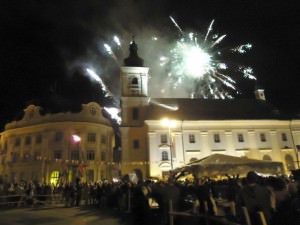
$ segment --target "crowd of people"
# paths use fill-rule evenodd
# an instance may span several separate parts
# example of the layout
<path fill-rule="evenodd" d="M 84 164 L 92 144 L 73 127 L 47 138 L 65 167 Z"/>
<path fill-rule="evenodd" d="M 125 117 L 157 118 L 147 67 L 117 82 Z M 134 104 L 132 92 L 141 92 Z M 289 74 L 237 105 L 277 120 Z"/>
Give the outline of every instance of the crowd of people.
<path fill-rule="evenodd" d="M 147 180 L 134 183 L 127 179 L 121 180 L 117 182 L 110 182 L 106 180 L 90 183 L 83 183 L 79 178 L 73 183 L 62 184 L 55 186 L 31 182 L 11 183 L 4 183 L 0 184 L 0 195 L 24 194 L 30 197 L 39 196 L 40 200 L 44 196 L 50 196 L 54 194 L 60 194 L 65 207 L 78 207 L 83 205 L 87 206 L 90 205 L 101 208 L 109 208 L 130 213 L 135 224 L 144 225 L 156 223 L 164 225 L 169 223 L 169 205 L 171 200 L 173 210 L 181 212 L 184 211 L 196 215 L 202 215 L 207 214 L 213 216 L 217 216 L 221 207 L 218 204 L 218 199 L 222 199 L 228 202 L 234 203 L 234 210 L 224 207 L 222 208 L 223 216 L 237 223 L 244 224 L 244 212 L 241 207 L 246 208 L 248 212 L 253 225 L 258 224 L 256 211 L 262 211 L 269 225 L 300 225 L 300 176 L 286 177 L 271 176 L 267 177 L 260 176 L 254 172 L 250 171 L 245 178 L 233 177 L 228 177 L 227 179 L 215 181 L 207 177 L 198 179 L 180 181 L 176 180 L 160 181 Z M 180 219 L 185 220 L 189 219 L 177 217 L 178 224 Z"/>

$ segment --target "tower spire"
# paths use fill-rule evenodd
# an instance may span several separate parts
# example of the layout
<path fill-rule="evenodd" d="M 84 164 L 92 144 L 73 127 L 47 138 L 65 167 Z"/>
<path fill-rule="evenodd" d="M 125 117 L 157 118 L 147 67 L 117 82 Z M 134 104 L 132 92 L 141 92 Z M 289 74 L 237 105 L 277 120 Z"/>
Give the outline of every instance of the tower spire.
<path fill-rule="evenodd" d="M 124 65 L 130 67 L 143 67 L 144 65 L 144 60 L 138 56 L 137 50 L 138 52 L 138 47 L 136 43 L 135 42 L 135 37 L 136 36 L 132 35 L 132 40 L 129 46 L 129 55 L 128 57 L 124 59 Z"/>

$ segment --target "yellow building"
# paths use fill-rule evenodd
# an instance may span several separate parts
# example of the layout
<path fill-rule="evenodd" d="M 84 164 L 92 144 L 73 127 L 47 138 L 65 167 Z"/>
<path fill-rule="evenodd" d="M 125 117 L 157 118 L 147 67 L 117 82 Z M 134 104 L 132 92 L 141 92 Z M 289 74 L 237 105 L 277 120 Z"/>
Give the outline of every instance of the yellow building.
<path fill-rule="evenodd" d="M 6 124 L 5 129 L 1 134 L 0 147 L 1 145 L 0 164 L 0 176 L 4 179 L 10 181 L 23 179 L 49 183 L 65 182 L 66 181 L 72 182 L 76 177 L 80 177 L 84 181 L 90 182 L 105 178 L 109 179 L 113 176 L 118 176 L 116 166 L 113 162 L 114 134 L 110 121 L 102 115 L 102 109 L 95 101 L 87 104 L 83 104 L 80 112 L 76 113 L 70 113 L 70 112 L 41 115 L 39 106 L 29 105 L 24 111 L 24 115 L 22 119 L 18 121 L 14 121 Z"/>

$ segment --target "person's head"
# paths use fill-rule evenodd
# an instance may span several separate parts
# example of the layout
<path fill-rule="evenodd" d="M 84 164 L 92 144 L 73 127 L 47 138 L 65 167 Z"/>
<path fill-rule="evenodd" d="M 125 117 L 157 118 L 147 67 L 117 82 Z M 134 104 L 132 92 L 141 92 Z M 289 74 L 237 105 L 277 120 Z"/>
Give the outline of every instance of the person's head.
<path fill-rule="evenodd" d="M 272 176 L 267 179 L 267 185 L 271 187 L 274 191 L 281 191 L 287 188 L 287 184 L 283 178 L 279 177 L 276 177 Z"/>
<path fill-rule="evenodd" d="M 294 180 L 300 182 L 300 169 L 296 170 L 293 170 L 291 171 L 293 176 Z"/>
<path fill-rule="evenodd" d="M 253 171 L 249 171 L 247 174 L 246 178 L 247 184 L 256 184 L 258 182 L 258 178 L 259 178 L 258 174 Z"/>

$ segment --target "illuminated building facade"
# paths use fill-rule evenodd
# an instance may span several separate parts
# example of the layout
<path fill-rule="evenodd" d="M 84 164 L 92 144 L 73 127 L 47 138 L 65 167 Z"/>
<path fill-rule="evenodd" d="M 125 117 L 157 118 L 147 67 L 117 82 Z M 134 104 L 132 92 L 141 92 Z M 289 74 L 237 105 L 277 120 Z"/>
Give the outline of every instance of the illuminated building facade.
<path fill-rule="evenodd" d="M 124 62 L 125 66 L 121 68 L 120 78 L 121 82 L 121 94 L 122 122 L 121 128 L 122 158 L 122 174 L 132 173 L 139 170 L 144 176 L 161 177 L 168 176 L 170 170 L 183 166 L 195 160 L 200 159 L 212 154 L 217 153 L 262 160 L 281 161 L 285 167 L 286 172 L 297 167 L 299 163 L 298 156 L 298 149 L 300 145 L 300 120 L 292 120 L 283 116 L 266 100 L 263 89 L 256 89 L 255 93 L 256 99 L 242 99 L 220 100 L 177 98 L 165 98 L 153 99 L 148 93 L 148 68 L 143 66 L 143 60 L 137 56 L 137 46 L 133 41 L 130 47 L 130 55 Z M 168 123 L 162 124 L 162 118 L 168 118 L 173 124 Z"/>
<path fill-rule="evenodd" d="M 124 66 L 120 68 L 121 104 L 120 147 L 115 146 L 114 131 L 111 122 L 102 115 L 102 109 L 98 104 L 93 102 L 83 105 L 80 113 L 59 113 L 42 115 L 38 106 L 31 105 L 26 108 L 24 117 L 19 121 L 14 121 L 7 124 L 0 137 L 0 176 L 4 179 L 30 179 L 55 183 L 60 181 L 71 181 L 78 176 L 82 177 L 84 181 L 95 181 L 99 179 L 118 177 L 120 171 L 122 175 L 135 172 L 145 177 L 167 177 L 170 170 L 183 166 L 195 160 L 217 153 L 263 160 L 279 161 L 284 164 L 286 172 L 299 166 L 300 132 L 300 121 L 285 117 L 266 100 L 263 89 L 256 89 L 255 93 L 256 99 L 242 99 L 216 100 L 193 98 L 151 98 L 148 92 L 149 68 L 144 66 L 143 60 L 137 54 L 137 46 L 133 40 L 130 46 L 130 56 L 124 60 Z M 114 149 L 120 149 L 121 157 L 117 159 Z M 79 136 L 78 140 L 71 139 L 74 135 Z"/>
<path fill-rule="evenodd" d="M 0 174 L 1 178 L 9 181 L 29 180 L 35 180 L 39 182 L 53 183 L 64 182 L 72 182 L 76 177 L 80 177 L 84 181 L 90 182 L 105 178 L 110 179 L 114 174 L 113 152 L 114 142 L 114 133 L 109 120 L 102 115 L 102 109 L 96 102 L 92 102 L 82 105 L 81 111 L 77 113 L 68 112 L 42 115 L 40 106 L 30 105 L 24 110 L 24 117 L 20 120 L 11 122 L 5 125 L 5 129 L 1 134 Z"/>

